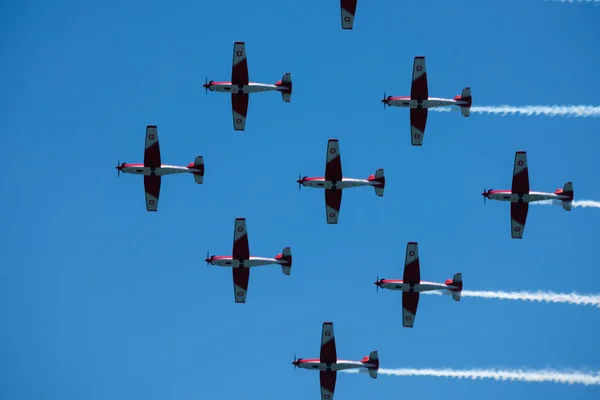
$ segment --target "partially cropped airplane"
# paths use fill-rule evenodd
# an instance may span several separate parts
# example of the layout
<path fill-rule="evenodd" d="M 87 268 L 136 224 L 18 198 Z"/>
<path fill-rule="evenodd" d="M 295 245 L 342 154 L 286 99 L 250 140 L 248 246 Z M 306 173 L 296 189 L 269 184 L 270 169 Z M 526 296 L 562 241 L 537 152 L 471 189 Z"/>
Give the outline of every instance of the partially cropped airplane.
<path fill-rule="evenodd" d="M 443 283 L 430 282 L 421 280 L 420 275 L 420 267 L 418 251 L 418 243 L 414 242 L 409 242 L 406 249 L 405 264 L 403 276 L 403 280 L 393 279 L 379 279 L 374 283 L 379 288 L 402 291 L 403 322 L 404 327 L 413 327 L 419 301 L 419 292 L 440 290 L 446 293 L 450 293 L 452 297 L 455 301 L 460 301 L 462 288 L 463 288 L 462 273 L 456 273 L 452 279 L 448 279 Z"/>
<path fill-rule="evenodd" d="M 332 400 L 335 389 L 337 371 L 352 369 L 367 370 L 369 374 L 372 378 L 377 378 L 379 366 L 379 359 L 377 351 L 372 351 L 369 356 L 366 356 L 360 361 L 339 360 L 337 356 L 333 326 L 333 322 L 323 322 L 322 331 L 320 357 L 315 359 L 303 359 L 294 357 L 293 366 L 301 368 L 320 371 L 321 400 Z"/>
<path fill-rule="evenodd" d="M 192 173 L 197 184 L 202 184 L 205 170 L 203 156 L 197 156 L 194 162 L 189 163 L 187 167 L 162 164 L 158 136 L 157 127 L 153 125 L 148 125 L 146 129 L 144 164 L 135 164 L 119 163 L 116 167 L 119 176 L 120 172 L 140 175 L 144 175 L 144 182 L 147 211 L 157 211 L 159 197 L 161 184 L 161 176 L 182 173 Z"/>
<path fill-rule="evenodd" d="M 208 81 L 203 85 L 206 90 L 229 93 L 231 93 L 231 100 L 233 115 L 234 130 L 238 130 L 243 131 L 245 127 L 249 100 L 249 94 L 258 92 L 273 91 L 280 91 L 284 102 L 290 102 L 292 91 L 292 82 L 290 73 L 283 74 L 282 80 L 278 81 L 274 84 L 256 83 L 249 81 L 248 67 L 247 62 L 245 44 L 244 42 L 234 42 L 232 74 L 230 82 L 224 82 Z"/>
<path fill-rule="evenodd" d="M 325 189 L 325 197 L 327 224 L 337 224 L 342 200 L 342 190 L 354 187 L 365 186 L 373 186 L 377 196 L 382 197 L 384 192 L 385 184 L 384 169 L 377 169 L 375 173 L 371 175 L 366 179 L 344 178 L 342 175 L 342 168 L 339 147 L 339 141 L 335 138 L 328 141 L 326 161 L 325 177 L 302 177 L 298 179 L 299 189 L 303 186 Z"/>
<path fill-rule="evenodd" d="M 357 0 L 341 0 L 341 18 L 342 28 L 350 31 L 353 27 L 357 3 Z"/>
<path fill-rule="evenodd" d="M 292 264 L 292 256 L 290 247 L 285 247 L 281 254 L 277 254 L 274 258 L 256 257 L 250 255 L 248 237 L 245 218 L 236 218 L 234 226 L 234 236 L 232 256 L 210 256 L 207 254 L 206 262 L 215 266 L 228 267 L 232 268 L 235 303 L 245 303 L 248 287 L 250 268 L 275 264 L 280 264 L 284 275 L 290 275 Z"/>
<path fill-rule="evenodd" d="M 428 92 L 427 74 L 425 63 L 425 57 L 421 56 L 414 57 L 411 91 L 410 96 L 386 96 L 385 92 L 382 101 L 385 105 L 410 108 L 411 142 L 413 146 L 421 146 L 423 141 L 428 113 L 428 108 L 454 105 L 460 107 L 462 115 L 466 117 L 470 116 L 470 108 L 472 104 L 471 87 L 464 88 L 461 95 L 457 95 L 452 99 L 429 97 Z"/>
<path fill-rule="evenodd" d="M 517 151 L 515 155 L 512 184 L 511 190 L 484 190 L 482 194 L 484 197 L 484 204 L 486 198 L 492 200 L 507 201 L 511 202 L 511 238 L 522 239 L 528 211 L 528 203 L 538 201 L 550 200 L 555 201 L 560 201 L 567 212 L 571 210 L 574 194 L 572 182 L 566 182 L 562 189 L 558 189 L 553 193 L 540 192 L 530 191 L 526 151 Z"/>

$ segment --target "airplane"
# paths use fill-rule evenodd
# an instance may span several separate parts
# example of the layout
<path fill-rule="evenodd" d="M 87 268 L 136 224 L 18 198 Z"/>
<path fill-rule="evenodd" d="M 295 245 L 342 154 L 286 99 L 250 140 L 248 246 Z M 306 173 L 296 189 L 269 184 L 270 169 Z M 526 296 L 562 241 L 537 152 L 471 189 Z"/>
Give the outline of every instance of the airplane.
<path fill-rule="evenodd" d="M 377 169 L 375 173 L 371 175 L 366 179 L 344 178 L 342 175 L 342 170 L 338 139 L 330 139 L 328 142 L 325 173 L 325 177 L 303 177 L 298 179 L 299 189 L 303 186 L 325 189 L 325 196 L 327 224 L 337 224 L 341 205 L 342 195 L 342 190 L 353 187 L 366 186 L 374 186 L 375 194 L 379 197 L 383 196 L 385 185 L 384 169 Z"/>
<path fill-rule="evenodd" d="M 197 184 L 202 184 L 205 171 L 203 156 L 197 156 L 194 162 L 189 163 L 187 167 L 162 164 L 158 136 L 157 126 L 153 125 L 147 125 L 146 130 L 144 164 L 135 164 L 119 163 L 116 167 L 119 176 L 121 172 L 140 175 L 144 175 L 144 182 L 147 211 L 157 211 L 162 176 L 166 175 L 182 173 L 192 173 Z"/>
<path fill-rule="evenodd" d="M 411 142 L 413 146 L 422 146 L 427 118 L 428 112 L 427 108 L 455 105 L 460 107 L 463 116 L 469 117 L 472 103 L 471 88 L 467 87 L 463 89 L 461 95 L 457 95 L 452 99 L 429 97 L 425 59 L 422 55 L 414 57 L 412 83 L 410 96 L 386 96 L 385 92 L 382 101 L 385 106 L 393 106 L 410 108 Z"/>
<path fill-rule="evenodd" d="M 417 242 L 408 242 L 406 250 L 404 271 L 402 280 L 394 279 L 381 279 L 377 278 L 376 284 L 378 288 L 402 291 L 403 322 L 404 327 L 413 328 L 419 300 L 419 292 L 437 290 L 441 290 L 446 293 L 450 293 L 455 301 L 460 301 L 461 297 L 461 292 L 463 288 L 462 273 L 455 273 L 452 279 L 448 279 L 443 283 L 429 282 L 420 280 L 420 267 Z"/>
<path fill-rule="evenodd" d="M 357 0 L 340 0 L 341 6 L 341 15 L 342 29 L 348 30 L 352 30 L 354 21 L 357 3 Z"/>
<path fill-rule="evenodd" d="M 248 287 L 250 268 L 266 265 L 276 264 L 280 264 L 283 274 L 290 276 L 292 264 L 292 256 L 290 247 L 285 247 L 281 254 L 277 254 L 274 258 L 256 257 L 250 255 L 248 237 L 245 218 L 236 218 L 234 225 L 234 238 L 232 256 L 209 256 L 207 253 L 206 263 L 223 267 L 232 267 L 235 303 L 245 303 Z"/>
<path fill-rule="evenodd" d="M 231 99 L 232 105 L 234 130 L 244 131 L 245 127 L 249 100 L 249 94 L 258 92 L 271 91 L 280 91 L 284 102 L 290 102 L 292 91 L 292 81 L 290 72 L 284 74 L 281 80 L 273 84 L 255 83 L 249 81 L 248 68 L 246 56 L 245 42 L 234 42 L 233 61 L 231 82 L 224 82 L 206 81 L 204 85 L 205 91 L 213 91 L 231 93 Z"/>
<path fill-rule="evenodd" d="M 570 211 L 574 197 L 573 185 L 572 182 L 566 182 L 562 189 L 557 189 L 554 193 L 550 193 L 530 191 L 527 158 L 526 151 L 517 151 L 515 155 L 513 174 L 512 186 L 511 190 L 486 190 L 481 194 L 484 198 L 484 204 L 486 199 L 511 202 L 511 237 L 517 239 L 522 239 L 530 202 L 548 200 L 557 201 L 561 201 L 564 210 Z"/>
<path fill-rule="evenodd" d="M 294 357 L 293 365 L 300 368 L 320 371 L 321 400 L 332 400 L 335 388 L 337 371 L 352 369 L 367 370 L 371 378 L 377 378 L 379 366 L 379 359 L 377 351 L 372 351 L 369 356 L 366 356 L 360 361 L 339 360 L 337 356 L 333 326 L 333 322 L 323 322 L 322 331 L 320 358 L 312 359 L 303 359 Z"/>

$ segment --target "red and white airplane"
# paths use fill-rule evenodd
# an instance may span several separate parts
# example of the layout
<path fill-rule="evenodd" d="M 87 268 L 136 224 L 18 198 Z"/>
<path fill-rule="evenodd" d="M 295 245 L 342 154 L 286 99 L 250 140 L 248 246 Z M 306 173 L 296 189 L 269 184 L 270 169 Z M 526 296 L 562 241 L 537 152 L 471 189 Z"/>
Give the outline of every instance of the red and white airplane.
<path fill-rule="evenodd" d="M 357 3 L 357 0 L 341 0 L 341 16 L 342 28 L 350 31 L 353 27 Z"/>
<path fill-rule="evenodd" d="M 322 331 L 320 358 L 312 359 L 303 359 L 294 357 L 293 366 L 301 368 L 320 371 L 321 400 L 332 400 L 335 388 L 337 371 L 352 369 L 367 370 L 369 374 L 372 378 L 377 378 L 379 366 L 379 359 L 377 351 L 372 351 L 369 356 L 366 356 L 360 361 L 339 360 L 337 356 L 333 326 L 333 322 L 323 322 Z"/>
<path fill-rule="evenodd" d="M 571 210 L 574 194 L 572 182 L 566 182 L 562 189 L 557 189 L 554 193 L 550 193 L 530 191 L 526 151 L 517 151 L 515 155 L 512 184 L 511 190 L 485 190 L 481 195 L 488 199 L 511 202 L 511 238 L 522 239 L 528 211 L 528 203 L 538 201 L 548 200 L 561 201 L 563 208 L 567 211 Z"/>
<path fill-rule="evenodd" d="M 374 283 L 379 288 L 402 291 L 403 320 L 403 326 L 413 328 L 419 300 L 419 292 L 428 291 L 441 290 L 446 293 L 450 293 L 455 301 L 460 301 L 461 296 L 461 292 L 463 288 L 462 273 L 456 273 L 452 279 L 447 279 L 445 283 L 441 283 L 422 281 L 420 277 L 420 267 L 418 251 L 418 243 L 414 242 L 409 242 L 406 249 L 405 264 L 403 276 L 403 280 L 391 279 L 379 279 Z"/>
<path fill-rule="evenodd" d="M 298 179 L 299 189 L 303 186 L 325 189 L 325 196 L 327 224 L 337 224 L 342 200 L 342 190 L 354 187 L 365 186 L 373 186 L 377 196 L 382 197 L 384 192 L 385 184 L 384 169 L 377 169 L 375 173 L 371 175 L 366 179 L 344 178 L 342 175 L 342 168 L 339 147 L 339 141 L 331 138 L 328 142 L 325 173 L 325 177 L 303 177 Z"/>
<path fill-rule="evenodd" d="M 249 81 L 248 67 L 247 62 L 245 44 L 244 42 L 234 42 L 233 61 L 231 82 L 222 82 L 208 81 L 203 85 L 206 90 L 229 93 L 231 93 L 231 97 L 233 116 L 234 130 L 238 130 L 243 131 L 245 127 L 250 93 L 270 91 L 280 91 L 284 102 L 290 102 L 292 91 L 292 82 L 290 73 L 283 74 L 282 80 L 278 81 L 274 84 L 254 83 Z"/>
<path fill-rule="evenodd" d="M 117 165 L 118 175 L 122 172 L 140 175 L 144 175 L 144 182 L 147 211 L 157 211 L 162 176 L 166 175 L 182 173 L 192 173 L 197 184 L 202 184 L 205 170 L 203 156 L 197 156 L 194 162 L 189 163 L 187 167 L 162 164 L 159 144 L 157 127 L 153 125 L 147 125 L 146 130 L 144 164 L 131 164 L 123 163 Z"/>
<path fill-rule="evenodd" d="M 383 105 L 402 107 L 410 108 L 411 142 L 413 146 L 422 146 L 428 112 L 427 108 L 455 105 L 460 107 L 462 115 L 466 117 L 470 116 L 470 109 L 472 102 L 471 90 L 468 86 L 462 90 L 462 94 L 456 96 L 452 99 L 429 97 L 428 92 L 427 74 L 425 63 L 425 57 L 417 55 L 414 59 L 411 92 L 410 96 L 386 96 L 384 92 Z"/>
<path fill-rule="evenodd" d="M 292 256 L 290 247 L 285 247 L 281 254 L 277 254 L 274 258 L 256 257 L 250 255 L 248 237 L 245 218 L 236 218 L 234 226 L 234 238 L 232 256 L 208 256 L 205 260 L 208 264 L 224 267 L 232 267 L 235 303 L 245 303 L 248 287 L 250 268 L 257 267 L 265 265 L 280 264 L 284 275 L 290 275 L 292 264 Z"/>

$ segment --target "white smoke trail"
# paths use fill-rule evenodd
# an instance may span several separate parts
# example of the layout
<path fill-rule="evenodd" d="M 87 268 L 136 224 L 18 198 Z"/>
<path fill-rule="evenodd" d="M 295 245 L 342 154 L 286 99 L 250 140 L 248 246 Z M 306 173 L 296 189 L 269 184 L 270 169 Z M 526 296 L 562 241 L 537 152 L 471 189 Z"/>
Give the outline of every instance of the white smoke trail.
<path fill-rule="evenodd" d="M 517 106 L 502 105 L 498 106 L 474 106 L 469 110 L 474 113 L 498 114 L 503 116 L 516 114 L 526 116 L 536 116 L 540 115 L 547 116 L 574 117 L 600 117 L 600 106 L 591 106 L 585 105 L 577 106 L 573 105 L 567 106 L 537 106 L 533 105 L 523 106 Z M 442 107 L 429 108 L 433 111 L 446 112 L 452 111 L 453 109 Z"/>
<path fill-rule="evenodd" d="M 600 201 L 588 200 L 578 200 L 572 202 L 572 207 L 581 207 L 585 208 L 589 207 L 596 208 L 600 208 Z M 560 205 L 563 203 L 559 200 L 544 200 L 540 201 L 534 202 L 529 203 L 532 204 L 537 205 L 535 204 L 544 205 Z"/>
<path fill-rule="evenodd" d="M 433 369 L 427 368 L 423 369 L 403 368 L 396 369 L 379 369 L 378 373 L 382 375 L 401 376 L 420 376 L 443 377 L 459 379 L 469 379 L 473 380 L 484 379 L 492 379 L 498 381 L 546 382 L 558 383 L 592 385 L 600 385 L 600 371 L 587 373 L 580 371 L 559 371 L 550 369 L 536 370 L 517 369 L 513 370 L 486 369 L 457 370 L 448 368 L 438 369 Z M 343 370 L 343 372 L 352 373 L 359 372 L 355 370 Z"/>
<path fill-rule="evenodd" d="M 587 295 L 574 292 L 570 293 L 561 293 L 537 291 L 537 292 L 522 291 L 518 292 L 492 291 L 480 291 L 462 290 L 462 297 L 472 297 L 496 299 L 507 300 L 517 300 L 534 302 L 553 303 L 560 303 L 587 306 L 594 306 L 600 309 L 600 295 Z M 438 291 L 421 292 L 424 294 L 443 294 Z"/>
<path fill-rule="evenodd" d="M 600 0 L 550 0 L 554 2 L 565 3 L 588 3 L 596 5 L 600 5 Z M 549 0 L 545 0 L 547 1 Z"/>

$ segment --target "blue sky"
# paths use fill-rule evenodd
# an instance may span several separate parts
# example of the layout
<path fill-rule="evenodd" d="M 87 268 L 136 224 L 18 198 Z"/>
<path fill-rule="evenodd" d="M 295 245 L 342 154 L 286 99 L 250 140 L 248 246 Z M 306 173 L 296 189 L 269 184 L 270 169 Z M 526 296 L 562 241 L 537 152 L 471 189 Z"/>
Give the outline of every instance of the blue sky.
<path fill-rule="evenodd" d="M 598 50 L 600 8 L 587 4 L 564 4 L 540 1 L 359 1 L 354 31 L 341 31 L 338 1 L 169 2 L 107 1 L 96 4 L 68 1 L 4 2 L 0 7 L 0 140 L 4 166 L 0 252 L 0 397 L 7 399 L 202 399 L 215 398 L 319 400 L 318 374 L 292 368 L 292 356 L 318 357 L 321 322 L 334 321 L 339 357 L 356 360 L 378 349 L 382 368 L 569 368 L 599 370 L 599 314 L 595 308 L 466 298 L 458 304 L 447 297 L 422 296 L 414 330 L 401 328 L 401 293 L 374 290 L 375 277 L 401 278 L 406 241 L 419 241 L 422 279 L 440 281 L 462 271 L 466 289 L 597 292 L 600 226 L 600 210 L 576 208 L 568 214 L 559 207 L 531 206 L 523 241 L 511 240 L 509 204 L 481 201 L 483 188 L 509 189 L 515 150 L 527 150 L 532 190 L 552 191 L 572 179 L 576 198 L 600 200 L 597 171 L 600 119 L 472 115 L 468 120 L 457 113 L 430 113 L 423 148 L 410 147 L 408 110 L 381 107 L 381 95 L 409 95 L 413 56 L 426 55 L 430 96 L 452 97 L 470 84 L 475 105 L 598 105 L 600 54 Z M 599 388 L 556 384 L 457 380 L 441 378 L 339 375 L 335 399 L 459 396 L 463 399 L 546 398 L 597 399 Z M 234 41 L 246 41 L 250 80 L 272 83 L 291 71 L 294 84 L 292 102 L 283 104 L 278 93 L 252 94 L 245 133 L 233 131 L 229 96 L 203 91 L 204 79 L 229 80 Z M 290 245 L 295 259 L 291 277 L 285 277 L 277 266 L 252 271 L 246 305 L 234 304 L 230 270 L 205 267 L 205 254 L 231 254 L 234 218 L 247 217 L 251 254 L 270 257 Z M 116 162 L 143 162 L 144 130 L 147 124 L 158 124 L 163 163 L 185 165 L 201 154 L 207 163 L 204 185 L 196 185 L 190 175 L 163 178 L 158 214 L 145 211 L 142 177 L 116 174 Z M 386 195 L 378 199 L 370 187 L 345 191 L 338 226 L 326 225 L 323 192 L 306 188 L 297 193 L 296 175 L 320 176 L 324 172 L 326 141 L 338 137 L 345 177 L 365 177 L 385 167 Z"/>

